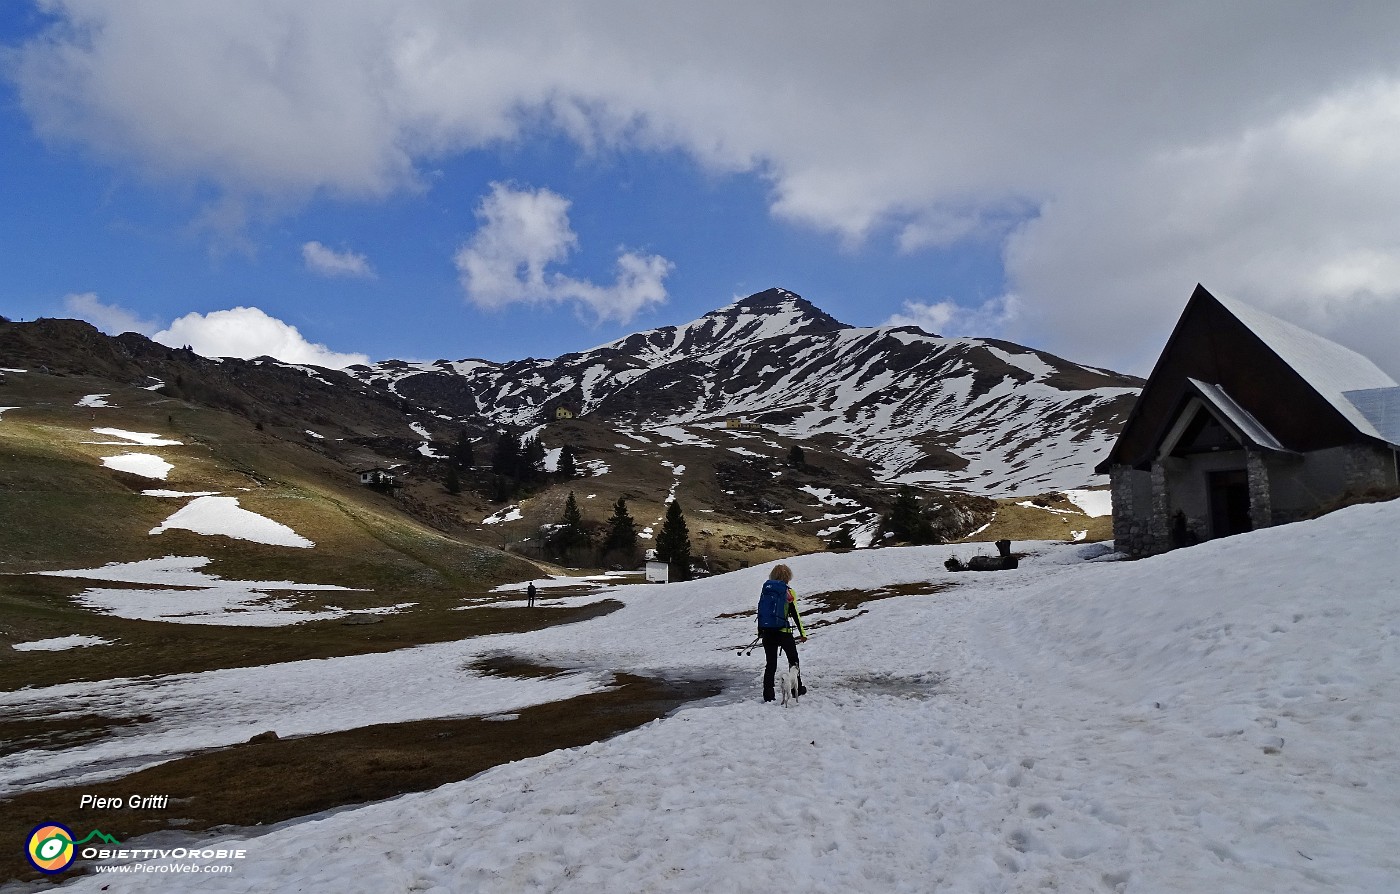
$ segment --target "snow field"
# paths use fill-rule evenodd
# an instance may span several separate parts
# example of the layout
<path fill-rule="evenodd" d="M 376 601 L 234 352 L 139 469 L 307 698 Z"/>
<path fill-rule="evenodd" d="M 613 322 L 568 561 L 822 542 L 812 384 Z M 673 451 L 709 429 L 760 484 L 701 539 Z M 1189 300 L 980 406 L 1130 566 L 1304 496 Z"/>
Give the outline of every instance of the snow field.
<path fill-rule="evenodd" d="M 156 719 L 117 736 L 73 750 L 29 750 L 8 756 L 0 771 L 0 794 L 26 789 L 91 782 L 121 776 L 199 749 L 236 744 L 270 728 L 283 737 L 337 731 L 369 725 L 429 718 L 496 714 L 605 689 L 610 676 L 585 671 L 544 679 L 522 679 L 477 673 L 466 666 L 483 656 L 487 638 L 384 653 L 149 678 L 139 677 L 29 689 L 0 695 L 0 716 L 54 716 L 92 714 L 121 717 L 148 714 Z"/>
<path fill-rule="evenodd" d="M 1016 892 L 1374 892 L 1400 889 L 1400 857 L 1393 840 L 1400 814 L 1400 556 L 1393 547 L 1400 502 L 1363 507 L 1136 562 L 1101 562 L 1103 547 L 1018 543 L 1032 553 L 1015 572 L 949 575 L 940 563 L 955 547 L 905 548 L 790 558 L 800 603 L 811 592 L 934 580 L 954 585 L 941 593 L 883 599 L 846 612 L 807 617 L 845 622 L 817 628 L 801 653 L 810 695 L 789 709 L 758 701 L 759 658 L 734 654 L 752 635 L 752 618 L 718 616 L 750 610 L 766 567 L 683 584 L 612 587 L 624 609 L 580 624 L 378 655 L 150 680 L 92 683 L 4 694 L 0 703 L 82 710 L 174 712 L 203 737 L 233 740 L 223 726 L 272 716 L 311 726 L 376 722 L 378 714 L 452 710 L 513 711 L 469 694 L 490 684 L 459 671 L 468 656 L 491 648 L 578 668 L 724 677 L 734 684 L 727 694 L 610 740 L 506 765 L 461 782 L 258 834 L 251 829 L 230 837 L 251 855 L 235 875 L 201 878 L 201 890 L 611 891 Z M 149 753 L 138 733 L 76 750 L 15 755 L 35 778 L 67 772 L 98 749 Z M 75 890 L 151 890 L 151 877 L 107 875 L 75 880 Z M 372 721 L 344 693 L 364 682 Z M 185 734 L 173 722 L 155 732 L 173 739 Z"/>

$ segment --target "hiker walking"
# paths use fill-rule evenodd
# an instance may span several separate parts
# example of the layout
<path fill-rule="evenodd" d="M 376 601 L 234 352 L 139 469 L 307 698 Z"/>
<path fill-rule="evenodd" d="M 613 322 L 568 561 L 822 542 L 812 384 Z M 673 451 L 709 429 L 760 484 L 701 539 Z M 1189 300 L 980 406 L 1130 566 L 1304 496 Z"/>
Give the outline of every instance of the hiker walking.
<path fill-rule="evenodd" d="M 534 608 L 537 594 L 537 589 L 532 581 L 528 585 L 527 592 L 528 608 Z"/>
<path fill-rule="evenodd" d="M 766 662 L 763 684 L 764 702 L 775 700 L 775 679 L 778 649 L 782 647 L 791 668 L 799 668 L 799 663 L 796 642 L 806 643 L 805 631 L 796 605 L 795 594 L 789 585 L 792 578 L 792 570 L 784 564 L 778 564 L 771 570 L 769 578 L 764 584 L 760 595 L 758 611 L 758 633 L 764 649 Z M 802 685 L 799 670 L 798 695 L 805 694 L 806 688 Z M 795 642 L 792 625 L 788 619 L 794 620 L 798 635 Z"/>

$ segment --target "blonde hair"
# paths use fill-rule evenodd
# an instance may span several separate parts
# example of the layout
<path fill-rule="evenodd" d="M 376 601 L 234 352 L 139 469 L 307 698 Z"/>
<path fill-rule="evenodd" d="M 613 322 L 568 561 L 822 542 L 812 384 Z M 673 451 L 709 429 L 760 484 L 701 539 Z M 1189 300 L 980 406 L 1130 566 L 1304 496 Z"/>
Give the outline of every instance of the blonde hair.
<path fill-rule="evenodd" d="M 790 582 L 793 576 L 790 568 L 784 564 L 778 564 L 770 571 L 769 579 L 776 580 L 786 583 Z"/>

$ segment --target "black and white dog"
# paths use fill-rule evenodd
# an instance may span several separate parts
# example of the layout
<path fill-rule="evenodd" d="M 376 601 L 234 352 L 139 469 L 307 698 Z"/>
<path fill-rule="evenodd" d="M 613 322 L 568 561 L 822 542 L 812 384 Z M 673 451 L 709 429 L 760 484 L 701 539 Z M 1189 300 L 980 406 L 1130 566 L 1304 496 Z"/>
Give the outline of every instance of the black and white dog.
<path fill-rule="evenodd" d="M 799 667 L 795 665 L 790 665 L 785 673 L 781 674 L 780 681 L 782 688 L 782 695 L 781 704 L 786 705 L 790 699 L 795 706 L 798 702 L 799 693 L 801 684 L 800 679 Z"/>

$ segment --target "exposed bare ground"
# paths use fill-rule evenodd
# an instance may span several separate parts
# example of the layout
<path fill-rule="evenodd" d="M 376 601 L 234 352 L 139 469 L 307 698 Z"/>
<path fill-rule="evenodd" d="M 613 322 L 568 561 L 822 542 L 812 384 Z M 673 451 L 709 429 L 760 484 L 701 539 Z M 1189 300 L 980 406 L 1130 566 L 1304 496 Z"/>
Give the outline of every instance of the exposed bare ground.
<path fill-rule="evenodd" d="M 496 765 L 605 739 L 664 715 L 687 701 L 719 693 L 719 684 L 711 681 L 672 682 L 619 673 L 614 689 L 520 710 L 514 719 L 453 718 L 371 726 L 334 733 L 241 744 L 175 760 L 113 781 L 22 794 L 0 801 L 0 840 L 19 844 L 33 827 L 44 821 L 61 821 L 82 836 L 95 827 L 121 841 L 163 830 L 191 833 L 220 826 L 256 826 L 428 789 L 469 777 Z M 131 796 L 131 794 L 170 794 L 170 806 L 164 810 L 82 810 L 77 807 L 82 794 Z M 39 879 L 15 845 L 0 854 L 0 879 Z M 482 665 L 492 672 L 528 676 L 553 674 L 560 671 L 516 659 L 496 659 Z M 96 736 L 107 734 L 101 718 L 92 718 Z"/>

